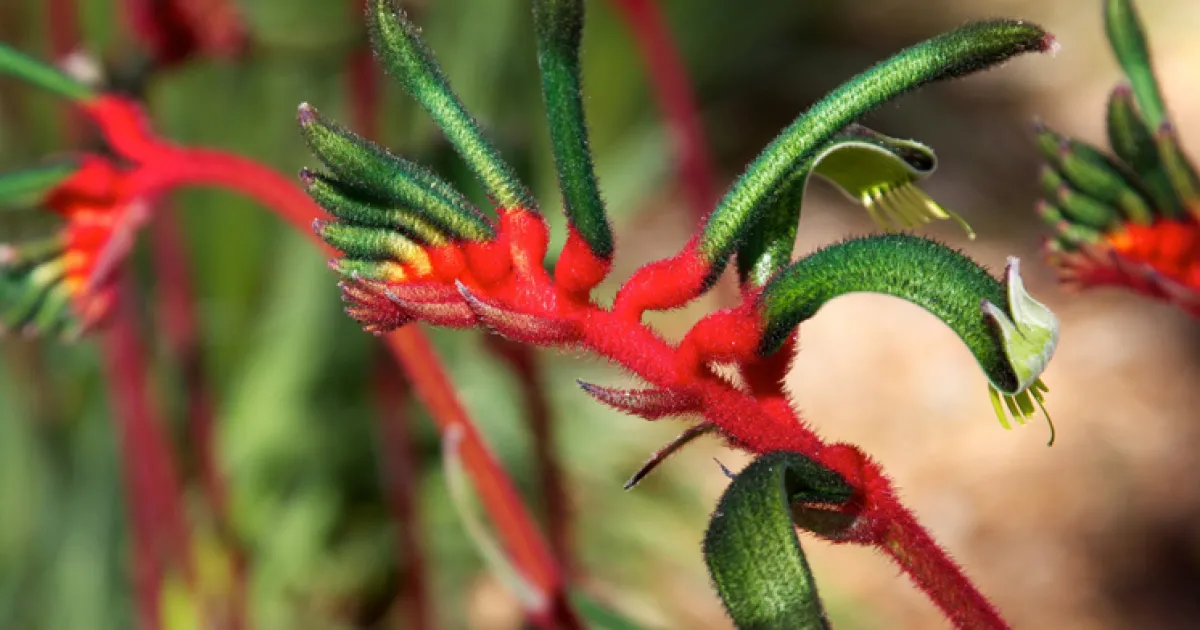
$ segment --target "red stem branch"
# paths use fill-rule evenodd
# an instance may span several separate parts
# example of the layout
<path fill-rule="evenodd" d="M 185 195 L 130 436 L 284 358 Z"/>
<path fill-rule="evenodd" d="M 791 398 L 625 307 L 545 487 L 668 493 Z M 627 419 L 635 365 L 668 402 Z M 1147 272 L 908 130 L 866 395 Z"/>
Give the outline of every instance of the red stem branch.
<path fill-rule="evenodd" d="M 412 424 L 404 411 L 407 395 L 407 385 L 394 364 L 381 361 L 375 372 L 376 378 L 375 389 L 379 412 L 377 416 L 385 492 L 397 527 L 402 555 L 398 562 L 401 568 L 399 600 L 407 613 L 406 623 L 401 626 L 413 630 L 428 630 L 434 626 L 434 614 L 427 587 L 427 574 L 418 507 L 417 481 L 419 472 L 419 454 L 412 442 Z"/>
<path fill-rule="evenodd" d="M 565 573 L 570 574 L 573 564 L 570 506 L 554 441 L 554 420 L 538 370 L 539 362 L 535 350 L 528 345 L 518 343 L 497 335 L 489 335 L 486 343 L 495 355 L 508 364 L 518 381 L 529 427 L 533 441 L 533 449 L 537 465 L 546 523 L 552 549 Z"/>
<path fill-rule="evenodd" d="M 713 208 L 717 199 L 713 162 L 708 149 L 699 110 L 687 72 L 662 14 L 654 0 L 611 0 L 632 31 L 647 68 L 656 98 L 670 128 L 682 187 L 697 218 L 704 218 Z"/>
<path fill-rule="evenodd" d="M 547 595 L 551 609 L 535 617 L 534 621 L 547 628 L 578 628 L 582 626 L 569 605 L 559 567 L 511 481 L 488 448 L 467 415 L 444 373 L 429 368 L 439 360 L 427 337 L 415 326 L 406 326 L 386 335 L 385 341 L 401 365 L 420 400 L 428 410 L 443 435 L 456 426 L 461 433 L 461 453 L 466 471 L 471 478 L 487 512 L 508 552 L 525 577 Z"/>
<path fill-rule="evenodd" d="M 163 429 L 161 419 L 148 398 L 147 365 L 132 306 L 133 294 L 131 283 L 124 278 L 116 307 L 122 311 L 103 334 L 102 351 L 110 398 L 118 430 L 127 509 L 130 523 L 133 578 L 139 624 L 144 630 L 156 630 L 160 627 L 159 604 L 163 577 L 170 566 L 181 569 L 186 580 L 191 583 L 190 546 L 181 499 L 182 495 L 172 447 Z"/>
<path fill-rule="evenodd" d="M 245 627 L 247 566 L 245 554 L 230 527 L 226 482 L 216 458 L 214 435 L 216 425 L 214 400 L 204 370 L 204 359 L 197 332 L 197 321 L 190 274 L 185 253 L 185 244 L 176 216 L 159 205 L 150 226 L 152 254 L 158 282 L 157 314 L 176 364 L 182 371 L 186 400 L 186 415 L 188 432 L 196 454 L 203 491 L 221 535 L 231 553 L 234 573 L 233 597 L 227 612 L 227 630 L 238 630 Z"/>

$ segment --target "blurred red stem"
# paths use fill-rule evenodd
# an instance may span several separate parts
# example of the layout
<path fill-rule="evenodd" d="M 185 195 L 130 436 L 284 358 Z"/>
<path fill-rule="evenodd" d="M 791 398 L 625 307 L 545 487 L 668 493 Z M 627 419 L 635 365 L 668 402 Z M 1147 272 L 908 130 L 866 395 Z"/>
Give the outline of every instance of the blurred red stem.
<path fill-rule="evenodd" d="M 540 379 L 538 356 L 531 346 L 512 341 L 498 335 L 487 335 L 486 340 L 488 348 L 509 366 L 518 381 L 533 442 L 534 455 L 537 463 L 546 521 L 551 547 L 565 573 L 570 574 L 573 563 L 570 508 L 562 471 L 558 461 L 554 440 L 554 425 L 550 406 Z"/>
<path fill-rule="evenodd" d="M 525 577 L 546 594 L 551 609 L 531 620 L 545 628 L 582 628 L 581 623 L 570 608 L 564 583 L 559 567 L 507 474 L 500 466 L 469 419 L 444 372 L 430 369 L 438 360 L 432 345 L 417 326 L 406 326 L 386 335 L 385 340 L 403 368 L 419 399 L 428 410 L 444 436 L 454 426 L 461 431 L 461 453 L 466 470 L 508 552 Z"/>
<path fill-rule="evenodd" d="M 681 184 L 696 216 L 703 219 L 716 203 L 715 171 L 707 145 L 700 115 L 688 74 L 662 14 L 655 0 L 611 0 L 632 31 L 649 72 L 650 80 L 660 107 L 670 129 L 677 159 Z"/>
<path fill-rule="evenodd" d="M 130 279 L 123 278 L 117 304 L 118 312 L 103 335 L 101 346 L 110 399 L 118 429 L 126 502 L 132 534 L 130 544 L 139 626 L 145 630 L 157 630 L 160 626 L 159 605 L 163 576 L 170 566 L 180 568 L 186 581 L 191 582 L 190 549 L 181 500 L 182 496 L 173 449 L 163 429 L 162 421 L 148 397 L 146 353 L 136 325 L 137 315 L 133 307 L 135 296 Z"/>
<path fill-rule="evenodd" d="M 52 58 L 56 64 L 62 62 L 64 58 L 77 50 L 81 39 L 77 0 L 48 0 L 46 4 L 47 10 L 46 16 L 50 46 L 52 51 Z"/>
<path fill-rule="evenodd" d="M 393 363 L 381 361 L 375 372 L 375 384 L 383 476 L 386 494 L 397 527 L 402 553 L 398 566 L 402 567 L 399 599 L 408 615 L 402 627 L 414 630 L 428 630 L 434 627 L 434 617 L 427 587 L 428 577 L 420 532 L 421 528 L 418 507 L 417 479 L 419 472 L 419 454 L 412 441 L 413 425 L 404 410 L 407 399 L 407 385 Z"/>
<path fill-rule="evenodd" d="M 197 333 L 197 321 L 189 268 L 185 252 L 186 244 L 180 230 L 177 216 L 160 204 L 151 223 L 151 244 L 158 289 L 157 314 L 176 363 L 180 367 L 184 381 L 189 436 L 197 454 L 199 469 L 205 495 L 216 522 L 232 554 L 235 580 L 227 630 L 239 630 L 245 627 L 246 603 L 246 559 L 238 543 L 230 532 L 226 484 L 217 461 L 214 444 L 215 420 L 215 404 L 204 371 L 204 360 Z"/>

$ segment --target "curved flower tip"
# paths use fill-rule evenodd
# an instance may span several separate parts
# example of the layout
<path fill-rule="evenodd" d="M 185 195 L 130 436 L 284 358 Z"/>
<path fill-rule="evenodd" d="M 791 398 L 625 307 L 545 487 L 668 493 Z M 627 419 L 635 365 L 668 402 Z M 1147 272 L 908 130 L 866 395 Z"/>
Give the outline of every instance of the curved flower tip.
<path fill-rule="evenodd" d="M 0 331 L 18 331 L 28 336 L 44 335 L 75 339 L 97 326 L 110 314 L 115 299 L 114 270 L 124 261 L 133 242 L 135 233 L 148 216 L 144 204 L 126 201 L 120 193 L 121 172 L 106 161 L 98 158 L 89 158 L 80 162 L 74 171 L 34 198 L 24 198 L 25 204 L 42 206 L 62 216 L 66 223 L 58 234 L 21 243 L 0 245 Z M 29 177 L 29 171 L 18 176 Z"/>
<path fill-rule="evenodd" d="M 1015 386 L 1006 386 L 993 381 L 990 386 L 991 399 L 1001 424 L 1006 428 L 1010 427 L 1005 411 L 1022 424 L 1034 414 L 1034 403 L 1041 407 L 1048 420 L 1043 404 L 1043 394 L 1049 390 L 1040 379 L 1057 346 L 1059 335 L 1059 320 L 1050 309 L 1033 298 L 1026 290 L 1020 275 L 1019 260 L 1014 257 L 1009 257 L 1004 280 L 1008 303 L 1008 311 L 984 299 L 981 304 L 984 316 L 998 331 L 1004 354 L 1016 380 Z M 1051 423 L 1051 443 L 1053 443 L 1053 424 Z"/>
<path fill-rule="evenodd" d="M 915 228 L 935 220 L 951 219 L 961 227 L 970 239 L 975 240 L 975 232 L 961 216 L 944 208 L 925 193 L 917 184 L 933 174 L 937 166 L 936 154 L 927 146 L 916 141 L 893 138 L 856 124 L 851 126 L 831 142 L 824 152 L 817 157 L 814 173 L 828 180 L 849 197 L 863 206 L 876 224 L 887 230 Z"/>

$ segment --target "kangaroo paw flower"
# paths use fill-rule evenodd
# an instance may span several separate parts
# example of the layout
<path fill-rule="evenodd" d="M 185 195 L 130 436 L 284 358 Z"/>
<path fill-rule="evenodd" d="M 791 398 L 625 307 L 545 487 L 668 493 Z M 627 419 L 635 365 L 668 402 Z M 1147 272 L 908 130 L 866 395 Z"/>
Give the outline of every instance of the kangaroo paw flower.
<path fill-rule="evenodd" d="M 39 206 L 57 213 L 65 223 L 57 234 L 26 242 L 0 246 L 0 273 L 8 287 L 1 299 L 8 305 L 0 321 L 9 330 L 19 330 L 28 335 L 45 335 L 76 338 L 102 322 L 109 315 L 114 299 L 112 282 L 114 268 L 124 260 L 132 244 L 133 234 L 146 220 L 144 207 L 123 191 L 127 174 L 100 158 L 88 157 L 56 163 L 0 177 L 0 191 L 5 192 L 5 201 L 24 206 Z"/>
<path fill-rule="evenodd" d="M 1003 281 L 993 278 L 982 267 L 958 252 L 936 242 L 907 235 L 884 235 L 850 240 L 825 248 L 798 261 L 768 282 L 757 299 L 764 327 L 758 352 L 765 355 L 775 352 L 796 325 L 815 315 L 827 302 L 847 293 L 872 292 L 898 297 L 924 308 L 952 328 L 972 352 L 987 377 L 992 398 L 1012 399 L 1011 412 L 1022 421 L 1032 414 L 1032 402 L 1041 398 L 1033 389 L 1045 390 L 1039 378 L 1058 344 L 1058 319 L 1044 306 L 1025 291 L 1015 259 L 1011 259 Z M 1008 428 L 1007 416 L 996 409 L 1001 423 Z"/>
<path fill-rule="evenodd" d="M 1195 316 L 1200 316 L 1200 176 L 1184 152 L 1169 117 L 1154 75 L 1142 25 L 1130 0 L 1105 0 L 1105 19 L 1110 44 L 1131 85 L 1117 85 L 1108 101 L 1106 120 L 1112 155 L 1039 126 L 1039 145 L 1046 160 L 1042 177 L 1045 196 L 1036 211 L 1056 231 L 1045 247 L 1048 262 L 1058 270 L 1061 282 L 1073 288 L 1119 286 L 1166 301 Z"/>

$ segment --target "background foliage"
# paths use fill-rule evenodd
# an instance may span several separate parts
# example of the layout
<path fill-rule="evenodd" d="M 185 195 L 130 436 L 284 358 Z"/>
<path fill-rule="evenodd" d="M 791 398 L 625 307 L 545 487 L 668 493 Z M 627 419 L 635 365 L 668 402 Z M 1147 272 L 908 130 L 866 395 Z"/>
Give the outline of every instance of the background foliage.
<path fill-rule="evenodd" d="M 869 124 L 893 135 L 910 135 L 935 146 L 944 165 L 927 190 L 970 220 L 983 236 L 973 251 L 997 267 L 1007 252 L 1023 256 L 1032 290 L 1063 316 L 1063 347 L 1048 374 L 1061 443 L 1048 452 L 1038 428 L 999 434 L 968 356 L 952 336 L 915 309 L 883 298 L 850 298 L 805 329 L 793 386 L 800 408 L 826 436 L 861 443 L 888 465 L 912 506 L 1018 628 L 1184 627 L 1198 613 L 1190 599 L 1200 581 L 1200 493 L 1177 482 L 1195 473 L 1200 366 L 1195 324 L 1170 308 L 1117 293 L 1070 298 L 1051 287 L 1050 274 L 1033 260 L 1040 236 L 1033 212 L 1037 159 L 1028 122 L 1036 113 L 1067 134 L 1100 139 L 1103 98 L 1118 73 L 1104 46 L 1096 2 L 886 0 L 822 3 L 675 0 L 663 3 L 689 66 L 725 181 L 794 115 L 838 82 L 899 47 L 969 19 L 1004 13 L 1038 20 L 1066 45 L 1058 58 L 1025 60 L 988 75 L 923 91 L 872 117 Z M 219 404 L 221 461 L 230 478 L 236 529 L 250 549 L 255 628 L 351 628 L 390 602 L 399 562 L 380 480 L 369 373 L 380 365 L 378 347 L 341 313 L 332 275 L 302 240 L 246 201 L 204 191 L 176 195 L 198 294 L 206 364 Z M 0 628 L 130 628 L 123 509 L 115 445 L 93 348 L 5 340 L 0 355 Z M 580 575 L 633 616 L 662 627 L 722 627 L 725 622 L 701 564 L 699 537 L 725 478 L 706 455 L 741 464 L 716 446 L 691 451 L 627 494 L 619 486 L 653 448 L 678 429 L 614 415 L 579 395 L 573 379 L 620 383 L 622 376 L 574 357 L 546 355 L 543 370 L 576 515 Z M 347 3 L 324 0 L 241 0 L 254 43 L 247 58 L 236 63 L 205 62 L 165 76 L 151 87 L 151 108 L 162 132 L 181 141 L 230 148 L 290 172 L 311 161 L 294 126 L 294 106 L 308 100 L 335 119 L 348 120 L 346 59 L 364 43 L 361 21 Z M 595 1 L 585 37 L 584 76 L 597 165 L 627 266 L 673 251 L 690 230 L 691 217 L 671 179 L 671 149 L 630 36 L 605 2 Z M 548 210 L 558 195 L 541 110 L 528 5 L 522 0 L 441 0 L 412 3 L 454 86 L 521 168 Z M 427 543 L 437 611 L 445 627 L 516 628 L 519 611 L 481 567 L 445 494 L 436 436 L 413 408 L 420 432 L 421 533 Z M 870 553 L 805 541 L 836 627 L 931 627 L 939 618 L 918 592 Z M 514 378 L 473 333 L 434 334 L 466 401 L 495 451 L 536 507 L 536 482 Z M 1200 92 L 1192 88 L 1200 18 L 1186 0 L 1141 1 L 1167 94 L 1189 147 L 1200 147 Z M 65 148 L 60 111 L 42 96 L 8 83 L 0 85 L 0 169 Z M 428 120 L 388 81 L 382 140 L 407 154 L 429 156 L 451 174 L 458 168 Z M 801 250 L 868 227 L 865 219 L 821 187 L 829 202 L 807 206 Z M 7 0 L 0 7 L 0 37 L 26 50 L 45 51 L 46 2 Z M 119 57 L 132 47 L 112 22 L 114 0 L 82 1 L 88 50 Z M 174 419 L 182 417 L 179 380 L 159 338 L 156 394 Z M 38 231 L 45 218 L 3 214 L 2 232 L 16 236 Z M 707 304 L 657 318 L 667 332 L 683 330 Z M 955 243 L 952 227 L 934 233 Z"/>

